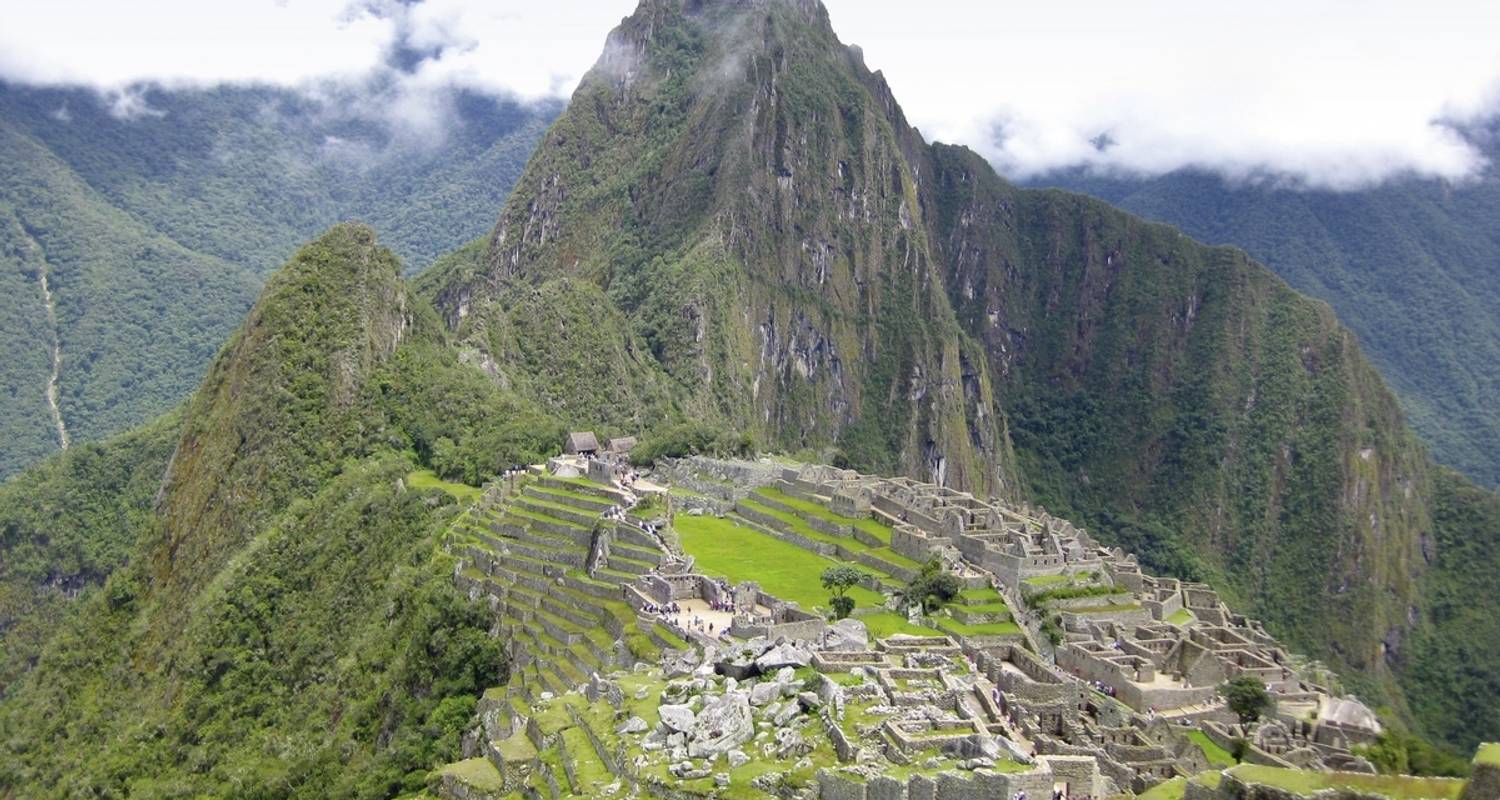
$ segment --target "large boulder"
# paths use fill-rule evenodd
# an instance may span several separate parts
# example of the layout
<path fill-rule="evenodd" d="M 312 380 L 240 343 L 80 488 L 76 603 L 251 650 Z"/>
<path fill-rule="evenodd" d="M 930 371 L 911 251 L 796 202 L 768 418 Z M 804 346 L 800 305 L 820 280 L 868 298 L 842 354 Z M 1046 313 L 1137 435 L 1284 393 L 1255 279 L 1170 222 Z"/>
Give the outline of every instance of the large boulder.
<path fill-rule="evenodd" d="M 867 627 L 863 622 L 853 618 L 846 618 L 837 621 L 830 625 L 826 631 L 823 645 L 825 649 L 839 651 L 861 651 L 869 648 L 869 639 Z"/>
<path fill-rule="evenodd" d="M 689 755 L 695 758 L 712 757 L 738 747 L 750 741 L 755 733 L 754 722 L 748 697 L 745 692 L 730 692 L 708 704 L 697 716 L 689 735 Z"/>
<path fill-rule="evenodd" d="M 693 728 L 696 720 L 696 715 L 690 707 L 684 704 L 671 704 L 658 706 L 658 713 L 662 723 L 671 731 L 688 732 Z"/>
<path fill-rule="evenodd" d="M 764 706 L 781 696 L 781 684 L 768 680 L 764 680 L 750 688 L 749 700 L 750 704 L 757 707 Z"/>
<path fill-rule="evenodd" d="M 806 666 L 811 662 L 812 652 L 806 647 L 794 642 L 784 642 L 776 645 L 757 658 L 755 663 L 762 673 L 768 673 L 783 667 L 801 667 Z"/>

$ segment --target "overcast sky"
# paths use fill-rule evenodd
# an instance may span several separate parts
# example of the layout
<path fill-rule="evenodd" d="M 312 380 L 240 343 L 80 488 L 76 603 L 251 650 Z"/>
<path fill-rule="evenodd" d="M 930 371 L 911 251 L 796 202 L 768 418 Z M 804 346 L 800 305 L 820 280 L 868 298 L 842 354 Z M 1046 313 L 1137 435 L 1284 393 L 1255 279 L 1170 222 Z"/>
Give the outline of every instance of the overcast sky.
<path fill-rule="evenodd" d="M 1081 163 L 1153 174 L 1193 165 L 1235 176 L 1271 174 L 1318 186 L 1355 187 L 1405 172 L 1461 179 L 1482 166 L 1478 156 L 1448 125 L 1489 117 L 1500 107 L 1500 1 L 1350 0 L 989 0 L 825 0 L 841 39 L 863 46 L 869 66 L 883 70 L 912 121 L 931 139 L 968 144 L 1015 178 Z M 413 73 L 399 78 L 409 96 L 452 84 L 532 100 L 567 95 L 601 50 L 605 34 L 635 6 L 634 0 L 366 0 L 0 0 L 0 76 L 20 82 L 89 84 L 108 92 L 143 81 L 180 84 L 264 82 L 291 86 L 384 73 L 398 44 L 424 58 Z M 1113 144 L 1101 151 L 1090 143 L 1103 133 Z"/>

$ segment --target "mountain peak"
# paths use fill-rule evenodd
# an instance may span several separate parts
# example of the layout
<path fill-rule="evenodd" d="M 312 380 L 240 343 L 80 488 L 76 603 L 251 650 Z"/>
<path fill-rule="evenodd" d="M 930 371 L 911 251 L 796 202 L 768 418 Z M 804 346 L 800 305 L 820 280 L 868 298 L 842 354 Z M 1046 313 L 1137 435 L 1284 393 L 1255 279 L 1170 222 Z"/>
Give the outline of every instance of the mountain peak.
<path fill-rule="evenodd" d="M 301 491 L 327 477 L 329 456 L 359 448 L 359 437 L 342 428 L 372 367 L 393 353 L 410 329 L 413 319 L 395 255 L 378 244 L 372 228 L 345 222 L 306 245 L 272 276 L 242 327 L 217 358 L 199 391 L 188 405 L 182 433 L 161 488 L 158 505 L 163 524 L 152 566 L 155 584 L 174 597 L 202 585 L 220 567 L 220 560 Z"/>

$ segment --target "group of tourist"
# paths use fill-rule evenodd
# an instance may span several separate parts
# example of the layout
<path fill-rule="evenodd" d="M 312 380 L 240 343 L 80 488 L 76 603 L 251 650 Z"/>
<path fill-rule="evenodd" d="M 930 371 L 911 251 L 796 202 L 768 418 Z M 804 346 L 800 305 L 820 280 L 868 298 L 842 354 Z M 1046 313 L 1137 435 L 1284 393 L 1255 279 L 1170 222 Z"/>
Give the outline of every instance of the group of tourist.
<path fill-rule="evenodd" d="M 670 602 L 663 604 L 647 603 L 643 606 L 643 610 L 648 614 L 669 615 L 674 615 L 682 613 L 681 607 L 676 602 Z"/>
<path fill-rule="evenodd" d="M 625 521 L 626 511 L 624 506 L 616 504 L 610 507 L 601 514 L 602 518 L 612 521 Z"/>

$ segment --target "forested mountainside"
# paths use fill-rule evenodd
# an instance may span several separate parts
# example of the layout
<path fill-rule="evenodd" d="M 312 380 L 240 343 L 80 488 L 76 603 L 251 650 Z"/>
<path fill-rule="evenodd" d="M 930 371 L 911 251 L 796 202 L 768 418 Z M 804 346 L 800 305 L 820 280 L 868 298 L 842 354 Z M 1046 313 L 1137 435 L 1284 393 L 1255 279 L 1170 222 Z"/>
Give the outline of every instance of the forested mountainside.
<path fill-rule="evenodd" d="M 1500 173 L 1494 165 L 1500 156 L 1500 137 L 1494 129 L 1474 128 L 1467 133 L 1491 164 L 1477 178 L 1457 183 L 1405 178 L 1365 190 L 1341 192 L 1294 189 L 1261 183 L 1232 183 L 1208 174 L 1185 171 L 1152 178 L 1103 177 L 1075 171 L 1045 176 L 1036 182 L 1089 193 L 1145 217 L 1166 222 L 1205 242 L 1238 245 L 1272 268 L 1298 290 L 1328 302 L 1351 329 L 1401 399 L 1415 430 L 1429 443 L 1436 458 L 1489 487 L 1500 485 L 1500 311 Z"/>
<path fill-rule="evenodd" d="M 539 136 L 558 109 L 548 106 L 524 107 L 464 93 L 440 95 L 433 130 L 415 136 L 405 122 L 365 116 L 353 98 L 315 100 L 284 89 L 142 90 L 125 116 L 113 101 L 87 90 L 30 88 L 0 83 L 0 312 L 0 479 L 58 449 L 61 441 L 93 441 L 142 423 L 174 406 L 190 393 L 217 349 L 248 309 L 265 275 L 309 238 L 340 219 L 357 218 L 377 224 L 410 269 L 419 269 L 487 229 Z M 46 389 L 55 383 L 55 407 Z"/>
<path fill-rule="evenodd" d="M 414 463 L 457 430 L 486 439 L 487 473 L 555 446 L 561 430 L 455 358 L 430 307 L 407 292 L 392 251 L 378 247 L 369 228 L 343 224 L 304 248 L 276 274 L 185 410 L 125 438 L 75 448 L 3 486 L 0 499 L 6 570 L 0 713 L 0 786 L 25 787 L 22 796 L 287 796 L 386 797 L 421 787 L 427 770 L 454 757 L 481 689 L 505 678 L 506 663 L 479 607 L 468 604 L 451 584 L 452 562 L 436 541 L 457 508 L 445 494 L 405 486 Z M 28 598 L 26 581 L 43 581 Z M 82 591 L 70 608 L 62 598 Z"/>
<path fill-rule="evenodd" d="M 6 596 L 48 596 L 43 627 L 25 602 L 9 604 L 0 706 L 0 785 L 24 795 L 389 797 L 419 787 L 427 770 L 454 759 L 482 687 L 504 684 L 506 666 L 481 610 L 461 602 L 439 534 L 456 512 L 446 494 L 411 487 L 410 472 L 424 466 L 474 481 L 555 450 L 565 424 L 659 437 L 710 433 L 727 442 L 813 452 L 870 471 L 896 471 L 1042 502 L 1173 574 L 1206 577 L 1288 643 L 1326 657 L 1372 701 L 1390 700 L 1424 731 L 1461 747 L 1500 735 L 1500 619 L 1491 587 L 1500 500 L 1432 463 L 1405 425 L 1394 398 L 1327 306 L 1302 296 L 1238 250 L 1206 247 L 1088 197 L 1011 187 L 972 152 L 924 143 L 856 50 L 840 45 L 816 0 L 647 1 L 611 35 L 604 55 L 538 149 L 487 241 L 455 251 L 410 285 L 369 227 L 342 224 L 303 249 L 273 277 L 180 416 L 35 467 L 0 491 L 1 554 L 28 553 Z M 88 545 L 70 543 L 51 521 L 75 507 Z"/>
<path fill-rule="evenodd" d="M 658 407 L 735 428 L 774 448 L 814 448 L 866 471 L 898 470 L 968 488 L 1028 494 L 1148 556 L 1157 569 L 1212 579 L 1279 634 L 1364 679 L 1363 690 L 1395 704 L 1460 685 L 1482 701 L 1447 733 L 1467 743 L 1493 729 L 1499 694 L 1492 669 L 1495 627 L 1437 612 L 1439 595 L 1479 588 L 1438 554 L 1447 541 L 1493 541 L 1493 529 L 1462 529 L 1435 488 L 1433 466 L 1384 383 L 1328 306 L 1298 294 L 1240 250 L 1209 247 L 1083 196 L 1015 188 L 967 150 L 926 144 L 907 123 L 884 81 L 836 39 L 818 3 L 690 4 L 647 2 L 611 36 L 606 53 L 535 153 L 483 252 L 434 274 L 438 306 L 475 362 L 545 403 L 558 399 L 572 421 L 598 406 L 588 387 L 630 387 L 610 408 L 620 417 Z M 585 360 L 537 350 L 568 347 L 588 341 Z M 1447 724 L 1412 708 L 1433 731 Z M 554 324 L 570 314 L 587 325 Z"/>

